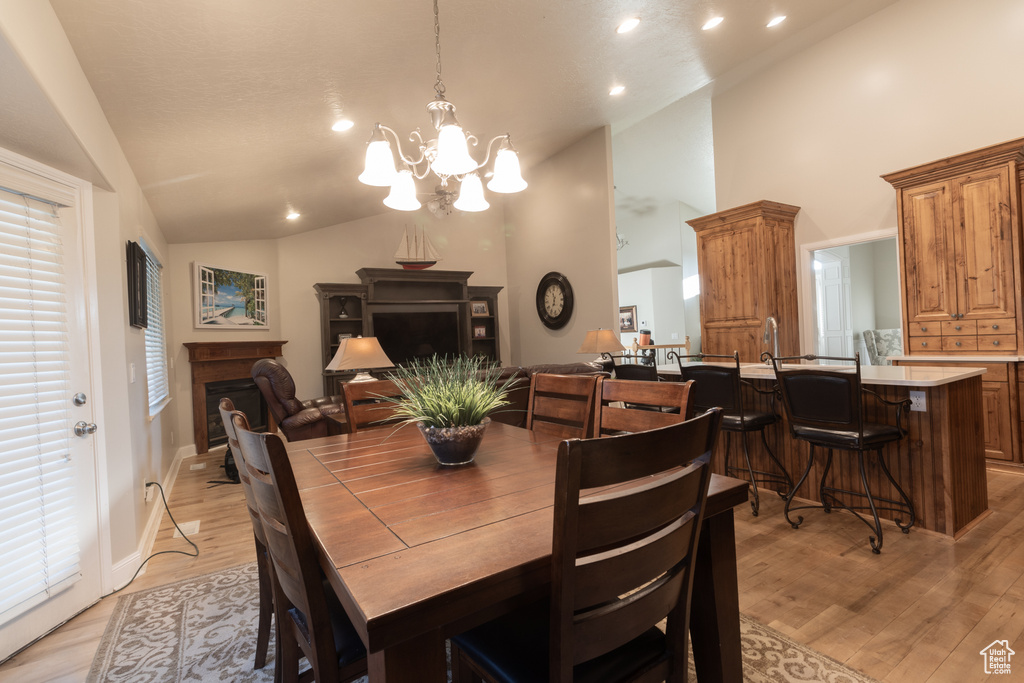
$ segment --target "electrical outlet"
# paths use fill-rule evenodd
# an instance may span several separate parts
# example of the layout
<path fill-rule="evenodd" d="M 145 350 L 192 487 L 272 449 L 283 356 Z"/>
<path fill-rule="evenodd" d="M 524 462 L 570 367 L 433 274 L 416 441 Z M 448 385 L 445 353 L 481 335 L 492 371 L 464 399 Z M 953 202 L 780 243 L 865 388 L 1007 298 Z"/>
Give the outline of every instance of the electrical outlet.
<path fill-rule="evenodd" d="M 925 391 L 912 391 L 909 392 L 909 396 L 911 401 L 910 411 L 925 412 L 926 410 L 926 406 Z"/>
<path fill-rule="evenodd" d="M 145 496 L 144 498 L 146 503 L 152 502 L 155 496 L 155 492 L 156 488 L 154 485 L 147 485 L 145 488 Z"/>

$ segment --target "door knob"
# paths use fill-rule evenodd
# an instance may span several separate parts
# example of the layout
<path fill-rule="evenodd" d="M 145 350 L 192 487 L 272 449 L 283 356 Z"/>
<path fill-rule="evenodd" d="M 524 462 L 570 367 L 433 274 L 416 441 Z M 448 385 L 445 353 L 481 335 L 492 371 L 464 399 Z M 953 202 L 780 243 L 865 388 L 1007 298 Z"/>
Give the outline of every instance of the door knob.
<path fill-rule="evenodd" d="M 74 431 L 77 436 L 82 437 L 95 433 L 97 430 L 97 425 L 94 423 L 87 423 L 84 421 L 79 421 L 74 426 Z"/>

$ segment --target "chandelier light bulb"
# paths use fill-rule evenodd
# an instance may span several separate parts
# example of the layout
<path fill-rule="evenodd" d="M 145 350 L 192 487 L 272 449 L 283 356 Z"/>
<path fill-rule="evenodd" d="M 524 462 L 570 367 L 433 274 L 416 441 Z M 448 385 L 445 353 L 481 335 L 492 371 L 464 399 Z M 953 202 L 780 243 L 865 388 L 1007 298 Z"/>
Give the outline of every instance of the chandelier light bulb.
<path fill-rule="evenodd" d="M 515 193 L 526 189 L 528 183 L 522 178 L 518 155 L 514 150 L 504 147 L 497 152 L 493 175 L 487 185 L 488 190 L 498 193 Z"/>
<path fill-rule="evenodd" d="M 383 134 L 379 129 L 375 129 L 374 134 L 367 147 L 364 170 L 357 179 L 365 184 L 380 187 L 389 187 L 395 182 L 396 170 L 390 144 L 383 136 Z M 380 138 L 376 139 L 379 132 Z"/>
<path fill-rule="evenodd" d="M 421 208 L 421 204 L 416 198 L 416 190 L 412 172 L 404 169 L 397 172 L 389 194 L 384 200 L 384 204 L 390 208 L 402 211 L 414 211 Z"/>
<path fill-rule="evenodd" d="M 490 205 L 484 198 L 482 184 L 479 177 L 475 172 L 465 176 L 462 182 L 459 198 L 455 201 L 454 206 L 457 210 L 469 212 L 479 212 L 488 209 Z"/>
<path fill-rule="evenodd" d="M 430 167 L 437 176 L 450 176 L 461 175 L 475 171 L 479 164 L 468 154 L 468 145 L 465 134 L 460 126 L 452 125 L 441 126 L 438 133 L 437 144 L 437 154 Z"/>

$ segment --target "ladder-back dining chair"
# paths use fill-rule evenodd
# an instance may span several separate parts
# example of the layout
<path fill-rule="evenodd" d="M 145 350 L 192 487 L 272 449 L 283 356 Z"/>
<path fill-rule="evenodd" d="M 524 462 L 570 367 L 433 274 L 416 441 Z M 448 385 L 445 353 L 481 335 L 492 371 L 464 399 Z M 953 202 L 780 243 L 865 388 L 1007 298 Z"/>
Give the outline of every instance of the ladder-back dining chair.
<path fill-rule="evenodd" d="M 332 683 L 352 681 L 365 674 L 367 669 L 366 650 L 333 590 L 324 578 L 286 450 L 280 438 L 273 434 L 259 434 L 247 430 L 244 420 L 237 414 L 232 416 L 237 437 L 265 533 L 275 577 L 275 608 L 279 639 L 277 650 L 283 682 L 297 681 L 300 656 L 305 655 L 312 669 L 314 679 L 319 683 Z"/>
<path fill-rule="evenodd" d="M 653 365 L 646 365 L 639 363 L 622 363 L 614 367 L 615 378 L 622 380 L 653 381 L 658 381 L 658 375 L 657 368 Z"/>
<path fill-rule="evenodd" d="M 564 441 L 559 445 L 556 470 L 550 598 L 470 630 L 451 639 L 453 683 L 467 683 L 481 679 L 492 682 L 579 681 L 682 681 L 686 679 L 689 618 L 694 560 L 711 475 L 709 461 L 721 417 L 716 408 L 696 418 L 659 429 L 603 438 Z M 667 617 L 664 632 L 656 626 Z"/>
<path fill-rule="evenodd" d="M 599 436 L 648 430 L 678 423 L 686 419 L 689 399 L 693 388 L 693 382 L 655 382 L 632 380 L 602 379 L 598 382 L 597 391 L 598 401 L 595 434 Z"/>
<path fill-rule="evenodd" d="M 395 415 L 395 405 L 385 398 L 401 396 L 401 391 L 392 380 L 373 380 L 368 381 L 342 383 L 341 390 L 346 415 L 348 433 L 355 433 L 362 430 L 394 425 L 405 419 Z"/>
<path fill-rule="evenodd" d="M 258 583 L 259 610 L 254 668 L 261 669 L 265 666 L 271 632 L 272 617 L 274 610 L 273 596 L 274 592 L 272 567 L 267 548 L 265 532 L 251 487 L 249 476 L 244 464 L 237 438 L 233 416 L 248 430 L 249 426 L 247 418 L 241 411 L 236 410 L 230 398 L 222 398 L 219 403 L 219 410 L 231 452 L 235 455 L 239 474 L 253 531 L 256 552 Z"/>
<path fill-rule="evenodd" d="M 753 495 L 750 499 L 753 517 L 759 514 L 759 484 L 774 486 L 780 498 L 787 498 L 794 485 L 786 468 L 771 449 L 766 434 L 767 428 L 781 421 L 774 409 L 775 390 L 762 390 L 741 379 L 738 351 L 731 355 L 717 354 L 697 354 L 681 356 L 670 352 L 669 356 L 677 359 L 681 379 L 695 381 L 691 402 L 692 410 L 699 412 L 715 406 L 723 408 L 722 430 L 725 434 L 725 474 L 748 480 Z M 745 405 L 743 391 L 746 386 L 752 392 L 769 396 L 772 401 L 770 410 L 756 409 Z M 767 460 L 764 465 L 757 463 L 750 453 L 747 434 L 755 431 L 760 434 Z M 738 465 L 733 462 L 732 433 L 738 433 L 742 445 L 743 465 Z"/>
<path fill-rule="evenodd" d="M 544 433 L 552 434 L 560 438 L 588 438 L 593 435 L 593 417 L 595 401 L 595 388 L 600 375 L 563 375 L 538 373 L 531 376 L 531 382 L 526 425 L 527 429 Z"/>
<path fill-rule="evenodd" d="M 883 542 L 883 532 L 878 513 L 879 509 L 909 515 L 908 523 L 896 516 L 895 523 L 906 534 L 917 520 L 912 502 L 890 472 L 884 454 L 885 447 L 902 439 L 908 433 L 902 422 L 911 400 L 891 401 L 861 386 L 860 356 L 851 358 L 806 355 L 771 359 L 793 438 L 809 444 L 808 465 L 793 489 L 794 494 L 807 478 L 813 465 L 816 447 L 827 448 L 827 458 L 819 480 L 818 488 L 820 505 L 792 506 L 793 493 L 787 498 L 783 514 L 794 529 L 804 521 L 800 515 L 795 523 L 790 516 L 790 511 L 818 507 L 829 513 L 833 507 L 847 509 L 872 529 L 875 535 L 868 538 L 873 553 L 880 553 Z M 862 491 L 856 491 L 829 485 L 828 478 L 835 450 L 856 453 Z M 865 463 L 865 453 L 874 453 L 880 470 L 898 495 L 900 500 L 880 496 L 871 490 Z M 866 421 L 864 413 L 864 400 L 867 395 L 896 411 L 896 425 Z M 802 361 L 828 360 L 853 363 L 853 367 L 783 365 Z M 857 505 L 848 501 L 853 498 L 866 499 L 867 505 Z M 869 522 L 858 510 L 870 510 L 872 518 Z"/>

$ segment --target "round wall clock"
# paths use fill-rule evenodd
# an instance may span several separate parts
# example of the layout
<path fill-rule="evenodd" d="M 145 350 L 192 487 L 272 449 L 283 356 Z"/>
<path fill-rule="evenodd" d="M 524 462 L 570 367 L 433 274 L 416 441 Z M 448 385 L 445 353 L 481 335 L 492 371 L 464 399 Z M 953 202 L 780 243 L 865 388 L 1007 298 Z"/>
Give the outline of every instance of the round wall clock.
<path fill-rule="evenodd" d="M 537 312 L 543 324 L 551 329 L 559 329 L 565 326 L 572 315 L 574 304 L 572 288 L 568 280 L 563 274 L 556 272 L 549 272 L 540 281 L 536 295 Z"/>

